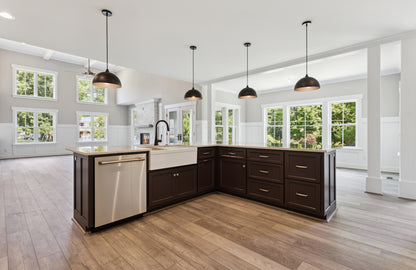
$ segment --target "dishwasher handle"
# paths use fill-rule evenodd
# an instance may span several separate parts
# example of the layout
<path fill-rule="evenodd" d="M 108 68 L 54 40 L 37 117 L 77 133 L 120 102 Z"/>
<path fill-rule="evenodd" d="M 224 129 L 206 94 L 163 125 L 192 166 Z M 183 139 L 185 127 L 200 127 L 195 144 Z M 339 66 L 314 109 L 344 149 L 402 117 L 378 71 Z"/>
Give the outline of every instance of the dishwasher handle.
<path fill-rule="evenodd" d="M 125 159 L 121 160 L 105 161 L 99 161 L 98 164 L 101 165 L 115 164 L 120 163 L 132 162 L 145 161 L 145 158 L 136 158 L 132 159 Z"/>

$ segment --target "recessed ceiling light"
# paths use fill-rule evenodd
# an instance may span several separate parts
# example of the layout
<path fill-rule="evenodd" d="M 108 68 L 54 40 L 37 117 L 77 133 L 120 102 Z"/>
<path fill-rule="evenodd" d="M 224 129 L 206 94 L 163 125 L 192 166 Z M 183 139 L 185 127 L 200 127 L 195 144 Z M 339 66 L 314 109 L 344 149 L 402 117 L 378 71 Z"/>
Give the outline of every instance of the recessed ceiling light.
<path fill-rule="evenodd" d="M 0 16 L 3 18 L 11 20 L 14 20 L 15 18 L 13 15 L 5 11 L 1 12 L 0 11 Z"/>

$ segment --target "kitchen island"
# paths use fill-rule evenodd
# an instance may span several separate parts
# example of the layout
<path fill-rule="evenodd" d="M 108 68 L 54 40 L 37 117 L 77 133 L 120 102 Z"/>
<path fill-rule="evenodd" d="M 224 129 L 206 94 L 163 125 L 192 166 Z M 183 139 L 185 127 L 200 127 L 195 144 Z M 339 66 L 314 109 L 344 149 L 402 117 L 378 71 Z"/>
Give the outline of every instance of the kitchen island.
<path fill-rule="evenodd" d="M 74 220 L 86 231 L 97 229 L 95 222 L 94 187 L 96 181 L 94 160 L 98 157 L 103 156 L 125 155 L 143 153 L 147 155 L 146 200 L 146 212 L 150 212 L 209 192 L 218 191 L 239 196 L 282 208 L 323 219 L 329 219 L 336 209 L 336 199 L 335 150 L 295 149 L 240 145 L 199 145 L 195 146 L 151 146 L 147 147 L 135 146 L 111 147 L 104 146 L 88 147 L 66 148 L 74 153 Z M 151 168 L 152 160 L 176 153 L 181 153 L 181 149 L 186 149 L 186 156 L 175 159 L 183 163 L 159 162 L 157 167 Z M 168 167 L 159 166 L 164 163 Z"/>

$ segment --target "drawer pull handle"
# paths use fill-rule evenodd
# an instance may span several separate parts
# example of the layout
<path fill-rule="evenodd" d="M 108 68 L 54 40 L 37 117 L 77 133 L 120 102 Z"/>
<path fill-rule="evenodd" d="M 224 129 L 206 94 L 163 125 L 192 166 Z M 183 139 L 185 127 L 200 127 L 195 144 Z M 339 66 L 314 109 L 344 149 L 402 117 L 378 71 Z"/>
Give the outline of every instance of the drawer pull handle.
<path fill-rule="evenodd" d="M 296 195 L 301 197 L 305 197 L 305 198 L 310 196 L 308 194 L 300 193 L 296 192 Z"/>
<path fill-rule="evenodd" d="M 228 152 L 229 155 L 235 155 L 237 153 L 233 152 Z"/>
<path fill-rule="evenodd" d="M 269 158 L 269 156 L 265 155 L 260 155 L 257 157 L 262 158 Z"/>
<path fill-rule="evenodd" d="M 306 169 L 309 167 L 307 166 L 297 165 L 294 167 L 301 169 Z"/>
<path fill-rule="evenodd" d="M 203 155 L 207 155 L 211 153 L 212 152 L 204 152 Z"/>
<path fill-rule="evenodd" d="M 205 160 L 201 161 L 204 163 L 209 161 L 209 159 L 207 159 Z"/>
<path fill-rule="evenodd" d="M 258 172 L 265 174 L 269 174 L 270 172 L 266 170 L 259 170 Z"/>
<path fill-rule="evenodd" d="M 259 191 L 266 192 L 267 193 L 271 191 L 266 189 L 260 188 Z"/>

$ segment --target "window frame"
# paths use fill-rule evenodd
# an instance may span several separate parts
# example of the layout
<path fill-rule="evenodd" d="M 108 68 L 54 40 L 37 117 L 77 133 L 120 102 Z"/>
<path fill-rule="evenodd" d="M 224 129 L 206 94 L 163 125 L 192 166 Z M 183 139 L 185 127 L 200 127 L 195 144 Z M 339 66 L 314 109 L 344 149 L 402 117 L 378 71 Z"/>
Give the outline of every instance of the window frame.
<path fill-rule="evenodd" d="M 76 111 L 77 123 L 77 143 L 107 143 L 108 139 L 109 113 L 96 112 Z M 91 119 L 91 140 L 85 140 L 81 141 L 79 135 L 80 129 L 80 125 L 79 116 L 81 115 L 90 115 Z M 104 116 L 105 118 L 105 128 L 104 126 L 105 132 L 105 140 L 95 140 L 95 133 L 94 120 L 94 116 Z"/>
<path fill-rule="evenodd" d="M 238 105 L 229 104 L 216 102 L 214 107 L 213 114 L 213 132 L 212 139 L 213 143 L 217 144 L 216 135 L 216 127 L 223 127 L 223 139 L 221 144 L 226 145 L 230 145 L 229 138 L 229 133 L 228 128 L 230 127 L 228 123 L 228 111 L 233 109 L 233 124 L 231 127 L 233 128 L 233 132 L 231 145 L 237 144 L 239 142 L 240 134 L 240 119 L 241 107 Z M 215 118 L 215 112 L 219 110 L 223 111 L 222 112 L 222 125 L 217 125 Z"/>
<path fill-rule="evenodd" d="M 261 106 L 263 110 L 263 145 L 267 147 L 267 123 L 265 115 L 267 116 L 267 108 L 279 107 L 283 108 L 283 144 L 282 148 L 290 148 L 290 107 L 299 106 L 322 105 L 322 149 L 332 149 L 331 140 L 330 136 L 331 136 L 332 109 L 332 104 L 337 103 L 356 102 L 356 145 L 337 149 L 341 151 L 343 150 L 350 151 L 361 151 L 362 149 L 361 127 L 363 119 L 362 118 L 362 103 L 363 97 L 360 93 L 356 95 L 350 95 L 316 99 L 312 99 L 296 101 L 289 101 L 277 103 L 263 104 Z"/>
<path fill-rule="evenodd" d="M 93 99 L 93 92 L 94 94 L 92 82 L 94 76 L 90 75 L 77 75 L 76 78 L 76 102 L 82 104 L 87 104 L 92 105 L 90 104 L 99 105 L 108 105 L 108 93 L 107 88 L 104 88 L 104 102 L 102 103 L 94 102 Z M 91 82 L 90 92 L 91 96 L 91 101 L 80 101 L 79 98 L 79 80 L 83 80 L 86 81 L 87 79 L 92 81 Z"/>
<path fill-rule="evenodd" d="M 139 137 L 136 141 L 135 135 L 135 131 L 136 131 L 138 127 L 137 122 L 137 112 L 136 108 L 131 108 L 130 111 L 131 123 L 130 121 L 131 129 L 131 143 L 134 145 L 140 145 L 140 139 Z M 136 114 L 136 118 L 135 120 L 134 114 Z"/>
<path fill-rule="evenodd" d="M 264 128 L 263 133 L 264 137 L 263 138 L 263 142 L 264 146 L 268 147 L 267 142 L 267 128 L 272 126 L 269 126 L 268 123 L 268 110 L 271 109 L 282 109 L 282 125 L 273 125 L 273 127 L 281 127 L 282 129 L 282 144 L 281 148 L 285 147 L 286 136 L 285 132 L 286 128 L 286 123 L 285 118 L 286 120 L 285 106 L 277 105 L 275 106 L 273 106 L 263 107 L 263 120 L 264 124 L 263 126 Z M 272 146 L 271 146 L 269 147 L 274 147 Z M 278 147 L 277 147 L 275 148 L 280 148 Z"/>
<path fill-rule="evenodd" d="M 342 138 L 342 146 L 340 147 L 335 148 L 338 149 L 357 149 L 358 147 L 358 141 L 357 137 L 358 133 L 358 119 L 359 107 L 358 109 L 360 99 L 346 99 L 344 100 L 340 100 L 328 102 L 328 126 L 329 136 L 328 134 L 329 142 L 329 147 L 332 148 L 332 127 L 335 126 L 355 126 L 355 146 L 344 146 L 344 133 L 343 131 Z M 332 108 L 333 104 L 348 103 L 352 103 L 350 102 L 355 102 L 355 123 L 353 124 L 350 123 L 346 124 L 333 124 L 332 121 Z M 343 121 L 344 119 L 344 107 L 343 109 Z"/>
<path fill-rule="evenodd" d="M 14 124 L 13 134 L 14 140 L 13 145 L 43 145 L 56 144 L 57 140 L 57 124 L 58 110 L 50 109 L 29 108 L 23 107 L 12 107 L 13 118 Z M 32 142 L 20 143 L 17 142 L 17 131 L 18 125 L 17 116 L 17 112 L 32 112 L 34 115 L 33 123 L 34 137 L 34 141 Z M 43 128 L 38 126 L 38 114 L 40 114 L 41 113 L 52 113 L 53 115 L 53 123 L 52 127 L 54 131 L 53 134 L 53 141 L 51 142 L 39 142 L 38 139 L 39 132 L 39 128 Z"/>
<path fill-rule="evenodd" d="M 15 98 L 20 98 L 33 99 L 42 100 L 57 101 L 58 85 L 58 72 L 43 69 L 24 66 L 20 65 L 12 64 L 12 79 L 13 89 L 12 96 Z M 17 77 L 16 75 L 17 71 L 30 72 L 34 73 L 34 94 L 33 96 L 23 95 L 18 95 L 17 92 Z M 39 74 L 48 75 L 52 75 L 53 79 L 53 97 L 46 97 L 38 96 L 38 80 L 37 75 Z"/>

